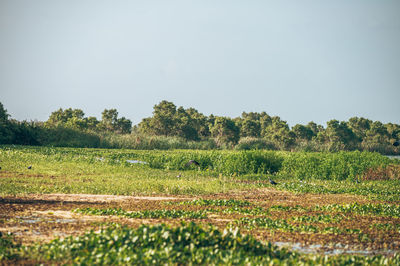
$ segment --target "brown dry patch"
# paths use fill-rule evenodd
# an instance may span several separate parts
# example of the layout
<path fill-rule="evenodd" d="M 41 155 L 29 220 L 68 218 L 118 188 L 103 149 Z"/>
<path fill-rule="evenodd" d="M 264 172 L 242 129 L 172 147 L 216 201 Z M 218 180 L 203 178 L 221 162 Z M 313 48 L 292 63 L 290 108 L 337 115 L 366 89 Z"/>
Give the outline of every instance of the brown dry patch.
<path fill-rule="evenodd" d="M 298 205 L 306 207 L 309 206 L 321 205 L 336 204 L 344 204 L 357 202 L 358 203 L 377 202 L 379 201 L 371 201 L 362 196 L 343 194 L 297 194 L 285 191 L 281 191 L 269 188 L 254 189 L 256 190 L 234 192 L 222 194 L 217 194 L 211 197 L 204 197 L 207 198 L 225 198 L 240 199 L 252 201 L 260 202 L 261 205 L 269 206 L 274 205 L 282 205 L 293 206 Z"/>
<path fill-rule="evenodd" d="M 0 202 L 32 202 L 36 201 L 43 202 L 63 202 L 86 203 L 99 203 L 120 202 L 136 200 L 152 200 L 156 201 L 161 200 L 170 200 L 185 199 L 184 197 L 160 196 L 155 196 L 151 197 L 147 196 L 134 196 L 112 195 L 106 195 L 84 194 L 30 194 L 22 196 L 8 196 L 0 198 Z"/>
<path fill-rule="evenodd" d="M 362 180 L 396 180 L 400 179 L 400 165 L 389 165 L 385 167 L 380 167 L 368 169 L 361 177 Z"/>
<path fill-rule="evenodd" d="M 31 178 L 33 177 L 38 178 L 36 177 L 45 178 L 43 177 L 49 178 L 50 176 L 48 175 L 38 174 L 20 173 L 4 171 L 0 171 L 0 178 L 12 178 L 16 177 L 27 178 Z"/>

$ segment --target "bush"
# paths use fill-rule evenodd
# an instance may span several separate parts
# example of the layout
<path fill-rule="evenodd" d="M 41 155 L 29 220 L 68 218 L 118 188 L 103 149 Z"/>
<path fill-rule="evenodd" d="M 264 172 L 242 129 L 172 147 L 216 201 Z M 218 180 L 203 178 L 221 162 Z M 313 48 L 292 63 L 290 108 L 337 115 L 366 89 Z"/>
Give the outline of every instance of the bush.
<path fill-rule="evenodd" d="M 244 264 L 266 262 L 270 262 L 274 259 L 283 260 L 296 257 L 296 254 L 269 244 L 263 244 L 249 235 L 241 235 L 237 229 L 228 229 L 223 232 L 214 227 L 203 228 L 192 222 L 190 223 L 183 223 L 178 227 L 174 228 L 164 225 L 143 225 L 136 229 L 117 226 L 106 228 L 97 233 L 91 232 L 79 237 L 68 237 L 62 240 L 56 239 L 47 244 L 38 245 L 31 249 L 32 256 L 36 256 L 39 260 L 54 261 L 84 265 L 145 265 L 154 264 L 158 265 L 209 264 Z"/>
<path fill-rule="evenodd" d="M 376 153 L 354 151 L 352 152 L 347 152 L 329 153 L 325 152 L 321 153 L 312 153 L 300 152 L 287 154 L 282 164 L 282 173 L 291 175 L 301 180 L 310 179 L 344 180 L 345 179 L 354 179 L 363 174 L 367 170 L 371 168 L 376 168 L 380 166 L 384 167 L 391 163 L 391 159 Z"/>

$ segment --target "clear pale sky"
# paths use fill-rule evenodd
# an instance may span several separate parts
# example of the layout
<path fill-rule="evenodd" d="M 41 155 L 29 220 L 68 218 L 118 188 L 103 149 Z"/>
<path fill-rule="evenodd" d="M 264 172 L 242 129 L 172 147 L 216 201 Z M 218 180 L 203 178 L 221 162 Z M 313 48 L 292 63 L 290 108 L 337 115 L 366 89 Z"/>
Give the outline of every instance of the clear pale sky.
<path fill-rule="evenodd" d="M 271 115 L 278 115 L 292 126 L 298 123 L 305 124 L 311 121 L 324 125 L 331 119 L 346 120 L 354 116 L 400 124 L 400 0 L 328 0 L 324 1 L 210 0 L 111 1 L 93 0 L 0 0 L 0 100 L 14 119 L 46 121 L 51 113 L 59 108 L 80 108 L 89 116 L 101 117 L 101 112 L 106 108 L 114 108 L 135 124 L 152 115 L 153 106 L 163 100 L 173 101 L 177 106 L 193 107 L 202 113 L 233 117 L 240 116 L 243 111 L 265 111 Z"/>

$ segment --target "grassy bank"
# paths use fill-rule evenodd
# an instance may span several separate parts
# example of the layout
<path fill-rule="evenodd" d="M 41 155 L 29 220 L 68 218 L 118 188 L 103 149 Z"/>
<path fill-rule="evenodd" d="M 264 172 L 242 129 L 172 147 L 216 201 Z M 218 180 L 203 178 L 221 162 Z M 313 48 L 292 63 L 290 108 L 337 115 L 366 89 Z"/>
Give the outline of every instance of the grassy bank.
<path fill-rule="evenodd" d="M 9 146 L 3 146 L 0 151 L 1 194 L 40 193 L 79 193 L 129 195 L 136 194 L 178 194 L 200 195 L 225 192 L 232 190 L 254 189 L 269 186 L 268 178 L 271 177 L 279 183 L 275 188 L 303 193 L 343 193 L 363 195 L 374 198 L 394 200 L 400 199 L 398 174 L 394 173 L 388 180 L 369 180 L 365 173 L 369 173 L 374 169 L 385 169 L 390 165 L 391 169 L 397 169 L 398 162 L 376 153 L 360 152 L 316 153 L 307 153 L 301 152 L 291 153 L 267 151 L 202 151 L 186 150 L 164 151 L 146 151 L 91 149 Z M 186 168 L 185 164 L 192 158 L 200 163 L 199 167 L 192 165 Z M 28 168 L 31 164 L 33 169 Z"/>

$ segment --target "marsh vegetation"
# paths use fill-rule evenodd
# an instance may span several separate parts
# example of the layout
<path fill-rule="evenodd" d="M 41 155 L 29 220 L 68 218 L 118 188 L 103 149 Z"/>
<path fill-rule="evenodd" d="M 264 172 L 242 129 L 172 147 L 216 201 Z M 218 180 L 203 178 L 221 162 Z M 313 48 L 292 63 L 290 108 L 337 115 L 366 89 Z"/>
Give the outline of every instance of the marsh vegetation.
<path fill-rule="evenodd" d="M 2 146 L 0 152 L 0 213 L 1 235 L 0 262 L 4 264 L 48 263 L 63 264 L 144 264 L 156 263 L 179 264 L 242 264 L 246 263 L 309 264 L 398 264 L 400 247 L 400 190 L 399 162 L 376 153 L 362 152 L 317 153 L 269 151 L 200 151 L 196 150 L 146 151 L 64 148 L 17 146 Z M 196 160 L 200 165 L 184 166 L 190 160 Z M 279 185 L 273 186 L 268 182 L 269 177 L 275 179 Z"/>

